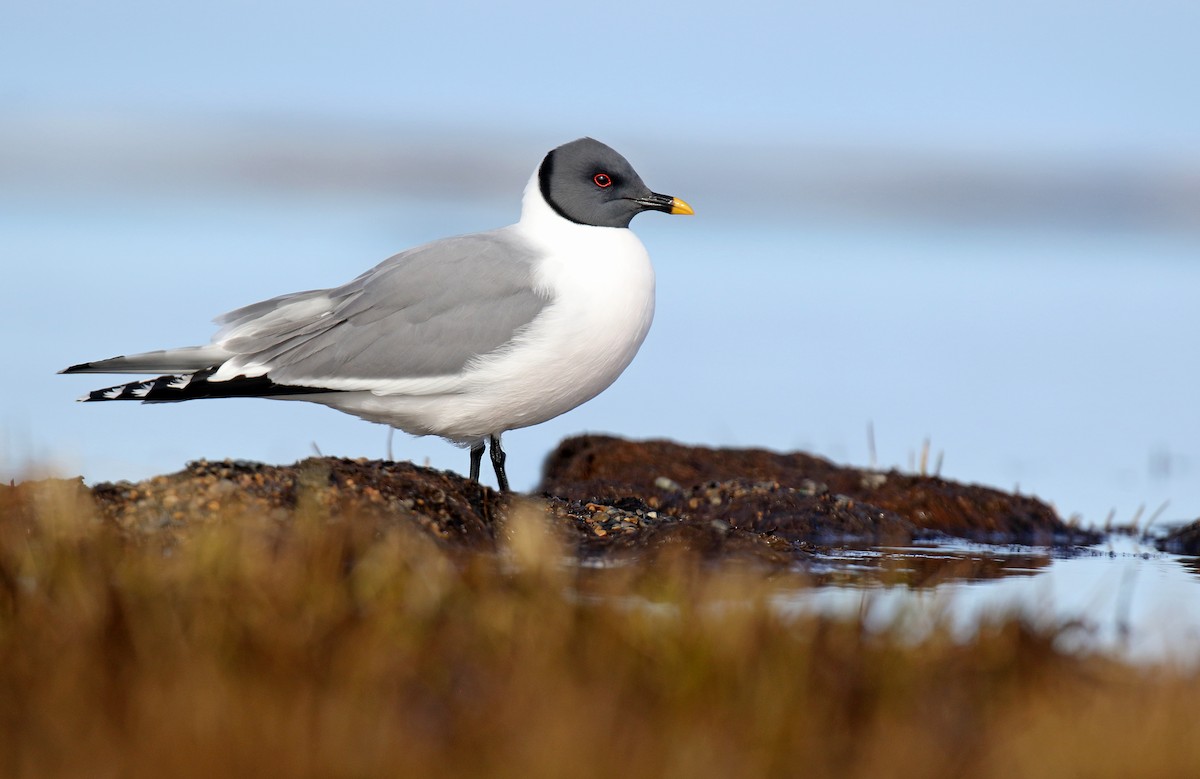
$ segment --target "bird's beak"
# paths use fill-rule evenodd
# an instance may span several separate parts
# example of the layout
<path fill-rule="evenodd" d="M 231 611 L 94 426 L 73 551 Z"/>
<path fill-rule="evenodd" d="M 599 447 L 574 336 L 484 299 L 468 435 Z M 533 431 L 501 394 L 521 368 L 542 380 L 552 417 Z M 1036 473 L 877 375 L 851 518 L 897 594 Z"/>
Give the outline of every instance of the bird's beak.
<path fill-rule="evenodd" d="M 649 210 L 656 210 L 675 215 L 694 215 L 694 211 L 690 205 L 681 199 L 667 195 L 652 193 L 647 196 L 634 199 L 634 201 L 643 208 Z"/>
<path fill-rule="evenodd" d="M 694 215 L 694 210 L 688 203 L 681 199 L 672 197 L 671 200 L 671 208 L 669 213 L 675 215 Z"/>

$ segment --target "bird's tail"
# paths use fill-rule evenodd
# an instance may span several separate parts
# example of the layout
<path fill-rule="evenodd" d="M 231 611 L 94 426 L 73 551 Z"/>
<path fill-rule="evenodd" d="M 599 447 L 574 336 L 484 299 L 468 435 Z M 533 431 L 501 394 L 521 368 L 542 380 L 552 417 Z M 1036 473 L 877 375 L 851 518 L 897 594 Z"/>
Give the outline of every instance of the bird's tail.
<path fill-rule="evenodd" d="M 229 352 L 217 345 L 208 345 L 148 352 L 74 365 L 59 372 L 63 374 L 88 373 L 193 373 L 217 366 L 230 357 Z"/>

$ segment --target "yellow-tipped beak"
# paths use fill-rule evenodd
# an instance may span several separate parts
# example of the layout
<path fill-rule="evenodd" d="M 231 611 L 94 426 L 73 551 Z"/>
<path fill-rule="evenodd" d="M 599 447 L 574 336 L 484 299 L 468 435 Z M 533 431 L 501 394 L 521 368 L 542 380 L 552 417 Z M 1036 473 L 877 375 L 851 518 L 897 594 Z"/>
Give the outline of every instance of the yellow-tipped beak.
<path fill-rule="evenodd" d="M 688 203 L 677 197 L 672 198 L 671 207 L 669 213 L 673 215 L 694 215 L 694 210 Z"/>

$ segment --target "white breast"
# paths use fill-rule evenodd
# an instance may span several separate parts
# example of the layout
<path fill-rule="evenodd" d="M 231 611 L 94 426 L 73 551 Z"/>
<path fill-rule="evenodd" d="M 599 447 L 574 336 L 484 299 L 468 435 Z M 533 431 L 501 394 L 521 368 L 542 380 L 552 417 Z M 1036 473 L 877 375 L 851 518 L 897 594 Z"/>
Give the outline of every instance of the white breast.
<path fill-rule="evenodd" d="M 547 253 L 535 268 L 535 283 L 553 301 L 509 348 L 481 360 L 464 384 L 470 388 L 449 416 L 457 418 L 447 426 L 481 435 L 541 423 L 580 405 L 610 386 L 631 362 L 649 330 L 654 310 L 654 272 L 643 244 L 629 229 L 583 226 L 561 218 L 537 196 L 536 203 L 527 202 L 517 229 Z"/>

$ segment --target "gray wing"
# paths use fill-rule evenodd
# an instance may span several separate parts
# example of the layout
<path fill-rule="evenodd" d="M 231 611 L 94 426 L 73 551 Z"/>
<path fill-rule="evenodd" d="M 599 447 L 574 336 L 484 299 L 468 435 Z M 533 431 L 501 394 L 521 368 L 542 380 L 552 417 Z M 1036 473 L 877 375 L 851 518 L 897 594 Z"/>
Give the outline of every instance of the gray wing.
<path fill-rule="evenodd" d="M 332 379 L 393 379 L 450 375 L 459 372 L 470 360 L 505 346 L 520 329 L 528 325 L 549 301 L 535 290 L 532 276 L 536 253 L 532 247 L 506 229 L 442 240 L 395 255 L 343 287 L 287 295 L 230 312 L 217 321 L 224 326 L 216 340 L 233 355 L 234 366 L 263 366 L 275 382 L 282 383 Z"/>

